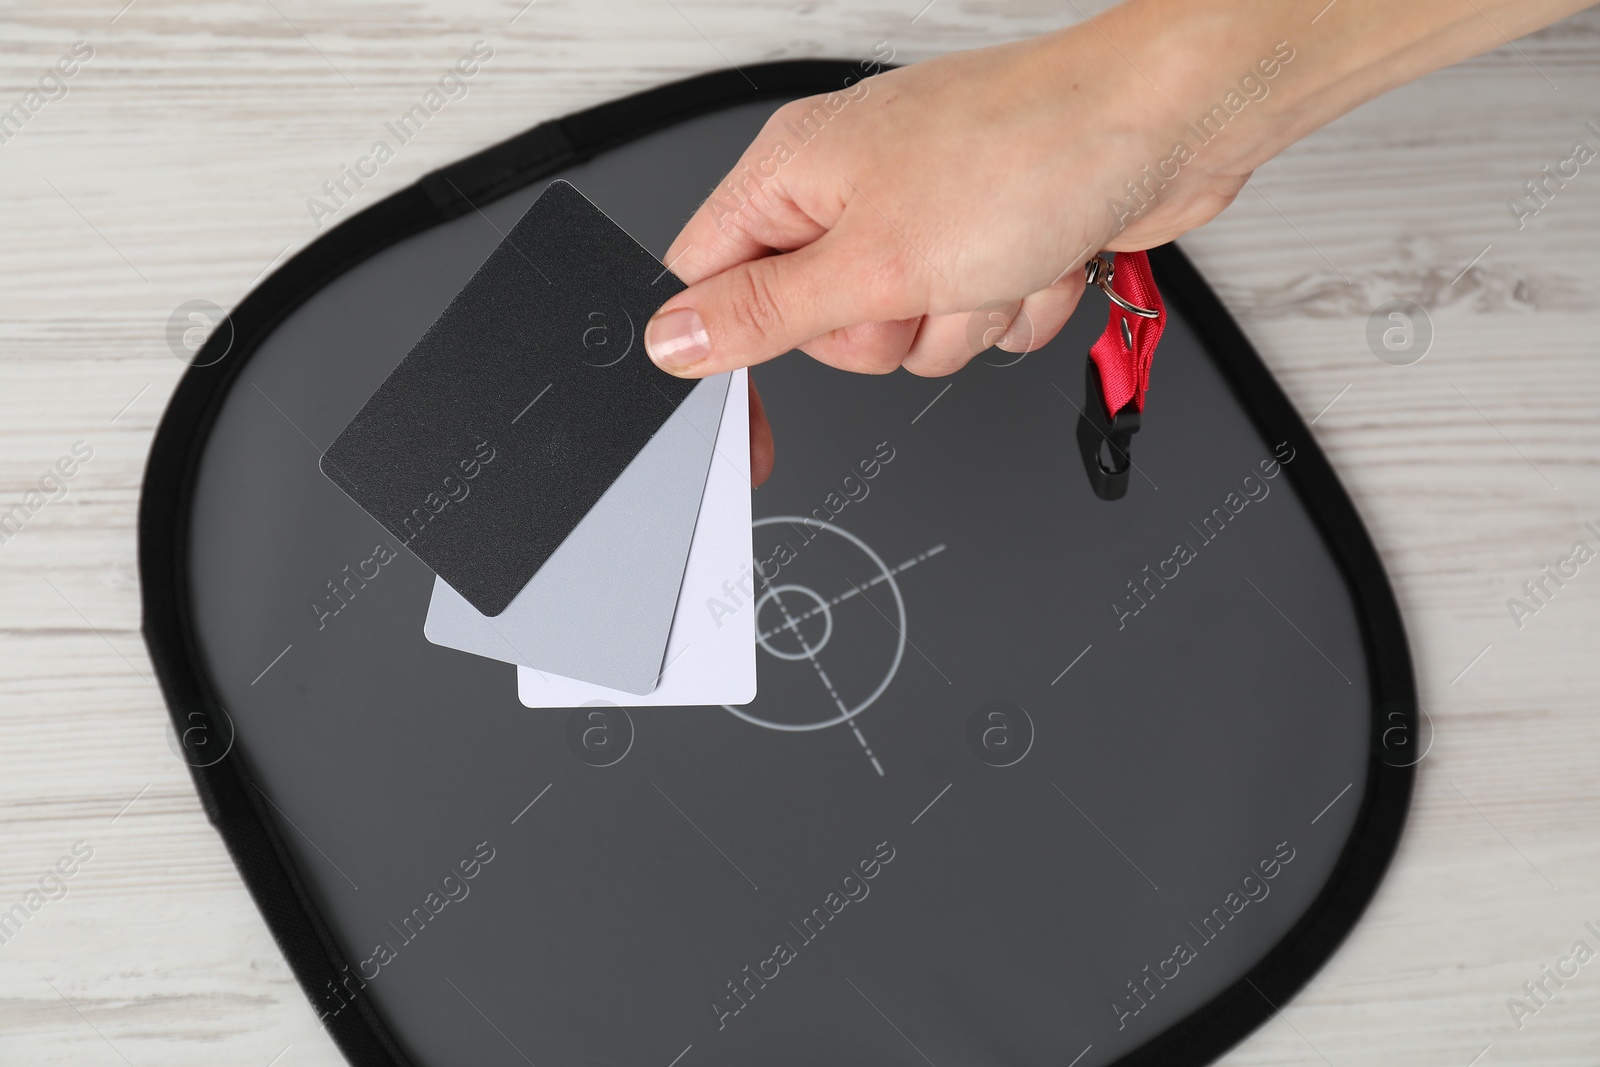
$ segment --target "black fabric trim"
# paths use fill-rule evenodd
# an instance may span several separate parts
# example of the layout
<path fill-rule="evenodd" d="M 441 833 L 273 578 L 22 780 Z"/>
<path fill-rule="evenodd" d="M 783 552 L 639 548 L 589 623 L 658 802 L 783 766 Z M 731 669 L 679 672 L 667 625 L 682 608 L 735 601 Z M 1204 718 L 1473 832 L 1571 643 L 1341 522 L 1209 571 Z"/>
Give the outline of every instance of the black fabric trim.
<path fill-rule="evenodd" d="M 177 729 L 204 722 L 216 737 L 232 726 L 211 719 L 217 700 L 196 642 L 188 585 L 189 515 L 196 470 L 221 402 L 260 343 L 287 315 L 328 282 L 390 245 L 619 144 L 702 113 L 760 99 L 795 97 L 840 89 L 862 74 L 861 63 L 802 59 L 705 74 L 551 121 L 426 176 L 321 235 L 250 292 L 230 315 L 231 330 L 215 330 L 195 362 L 177 386 L 154 438 L 146 467 L 138 520 L 144 639 Z M 1150 252 L 1164 295 L 1191 324 L 1268 441 L 1290 441 L 1297 458 L 1285 469 L 1356 599 L 1366 647 L 1374 711 L 1368 781 L 1353 833 L 1321 893 L 1298 922 L 1246 977 L 1118 1062 L 1117 1067 L 1188 1067 L 1210 1061 L 1256 1028 L 1310 979 L 1346 936 L 1371 899 L 1395 850 L 1409 803 L 1414 769 L 1383 757 L 1396 729 L 1416 738 L 1414 679 L 1401 619 L 1383 568 L 1352 503 L 1296 412 L 1231 318 L 1181 252 L 1171 245 Z M 239 751 L 208 767 L 190 767 L 196 790 L 285 957 L 313 1005 L 330 1003 L 324 993 L 351 972 L 291 860 Z M 370 1002 L 358 995 L 326 1022 L 345 1059 L 357 1067 L 414 1067 Z"/>
<path fill-rule="evenodd" d="M 1349 838 L 1324 887 L 1301 918 L 1249 973 L 1193 1013 L 1120 1060 L 1115 1067 L 1176 1067 L 1212 1061 L 1249 1034 L 1302 988 L 1344 940 L 1371 901 L 1397 848 L 1408 810 L 1414 777 L 1413 751 L 1419 739 L 1412 663 L 1399 610 L 1376 550 L 1354 506 L 1311 433 L 1264 363 L 1195 268 L 1174 244 L 1150 250 L 1151 265 L 1163 296 L 1192 328 L 1268 443 L 1288 442 L 1295 450 L 1293 462 L 1285 467 L 1298 496 L 1344 576 L 1356 606 L 1366 656 L 1373 709 L 1366 786 Z"/>

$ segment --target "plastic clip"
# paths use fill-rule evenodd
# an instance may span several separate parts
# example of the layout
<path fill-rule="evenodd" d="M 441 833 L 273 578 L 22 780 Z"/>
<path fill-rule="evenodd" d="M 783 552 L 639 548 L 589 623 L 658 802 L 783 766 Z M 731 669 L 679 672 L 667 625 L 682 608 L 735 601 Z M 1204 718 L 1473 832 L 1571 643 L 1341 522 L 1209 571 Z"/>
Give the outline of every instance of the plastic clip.
<path fill-rule="evenodd" d="M 1077 441 L 1092 490 L 1101 500 L 1114 501 L 1126 496 L 1132 464 L 1130 450 L 1131 436 L 1140 429 L 1140 412 L 1131 400 L 1110 419 L 1105 416 L 1107 405 L 1097 366 L 1092 358 L 1086 358 L 1086 379 L 1085 400 L 1077 427 Z"/>

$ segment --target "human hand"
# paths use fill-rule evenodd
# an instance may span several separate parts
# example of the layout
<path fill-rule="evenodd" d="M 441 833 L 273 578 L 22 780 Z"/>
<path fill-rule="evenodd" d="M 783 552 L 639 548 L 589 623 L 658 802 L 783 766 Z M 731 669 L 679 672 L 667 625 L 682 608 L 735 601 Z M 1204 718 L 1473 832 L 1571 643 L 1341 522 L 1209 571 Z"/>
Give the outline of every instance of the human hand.
<path fill-rule="evenodd" d="M 1171 150 L 1170 123 L 1143 91 L 1082 73 L 1109 66 L 1105 41 L 1088 29 L 1037 40 L 956 54 L 879 75 L 832 96 L 797 101 L 777 110 L 736 167 L 675 240 L 666 259 L 690 286 L 653 317 L 644 339 L 653 359 L 675 374 L 698 377 L 760 362 L 798 347 L 835 368 L 872 373 L 950 374 L 991 344 L 1016 353 L 1041 347 L 1061 329 L 1084 291 L 1084 260 L 1104 248 L 1133 249 L 1156 245 L 1213 216 L 1237 193 L 1245 173 L 1198 177 L 1117 234 L 1118 219 L 1107 207 L 1124 182 Z M 752 391 L 753 480 L 759 485 L 771 468 L 772 438 L 758 399 Z M 971 312 L 982 305 L 987 313 L 974 329 Z"/>
<path fill-rule="evenodd" d="M 1136 249 L 1158 244 L 1212 217 L 1233 198 L 1249 171 L 1197 170 L 1123 230 L 1107 204 L 1127 197 L 1122 184 L 1170 154 L 1172 106 L 1139 80 L 1091 26 L 1043 38 L 946 56 L 879 75 L 835 94 L 804 99 L 781 107 L 672 245 L 667 260 L 690 287 L 663 306 L 646 331 L 646 345 L 660 366 L 694 378 L 760 362 L 797 347 L 842 370 L 884 373 L 900 366 L 920 375 L 949 374 L 977 354 L 968 337 L 968 314 L 980 305 L 1006 300 L 1011 328 L 984 337 L 1013 352 L 1039 347 L 1059 331 L 1083 292 L 1082 263 L 1100 249 Z M 1087 72 L 1119 68 L 1126 73 L 1110 78 Z"/>
<path fill-rule="evenodd" d="M 950 374 L 990 344 L 1015 353 L 1037 349 L 1058 334 L 1083 293 L 1083 262 L 1097 252 L 1139 250 L 1163 243 L 1209 220 L 1232 201 L 1256 166 L 1305 133 L 1393 85 L 1499 42 L 1447 0 L 1346 0 L 1340 19 L 1318 27 L 1276 0 L 1131 0 L 1088 23 L 1022 42 L 942 56 L 780 108 L 672 245 L 666 260 L 689 287 L 661 307 L 645 330 L 646 349 L 661 368 L 697 378 L 765 361 L 797 347 L 832 367 L 868 373 Z M 1582 0 L 1484 0 L 1501 17 L 1538 25 Z M 771 432 L 752 392 L 753 471 L 771 470 Z M 1298 52 L 1309 56 L 1283 74 Z"/>

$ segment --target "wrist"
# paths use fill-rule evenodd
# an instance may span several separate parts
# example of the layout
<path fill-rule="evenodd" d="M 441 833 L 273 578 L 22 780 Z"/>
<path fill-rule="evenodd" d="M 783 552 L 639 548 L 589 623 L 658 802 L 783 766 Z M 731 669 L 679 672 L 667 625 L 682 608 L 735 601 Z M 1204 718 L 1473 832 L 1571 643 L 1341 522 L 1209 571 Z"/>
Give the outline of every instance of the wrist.
<path fill-rule="evenodd" d="M 1103 31 L 1118 44 L 1131 75 L 1128 84 L 1151 99 L 1157 122 L 1193 151 L 1198 169 L 1215 175 L 1243 177 L 1308 132 L 1312 105 L 1329 91 L 1327 62 L 1309 62 L 1304 17 L 1292 23 L 1277 13 L 1278 4 L 1179 2 L 1168 0 L 1130 0 L 1105 14 Z"/>
<path fill-rule="evenodd" d="M 1231 7 L 1192 0 L 1176 10 L 1168 0 L 1129 0 L 1086 23 L 1080 23 L 1033 42 L 1044 51 L 1027 76 L 1032 81 L 1053 76 L 1053 93 L 1076 111 L 1093 111 L 1092 136 L 1102 142 L 1094 148 L 1116 177 L 1114 188 L 1122 188 L 1127 178 L 1150 185 L 1153 173 L 1189 189 L 1244 179 L 1255 168 L 1307 132 L 1306 104 L 1326 89 L 1297 42 L 1269 17 L 1241 18 Z"/>
<path fill-rule="evenodd" d="M 1324 0 L 1309 7 L 1283 4 L 1282 0 L 1127 0 L 1094 19 L 1097 27 L 1138 71 L 1134 83 L 1169 99 L 1175 110 L 1172 120 L 1187 124 L 1225 100 L 1231 90 L 1247 104 L 1237 111 L 1225 104 L 1238 119 L 1227 138 L 1216 140 L 1217 155 L 1244 174 L 1323 125 L 1391 89 L 1492 48 L 1579 9 L 1593 0 L 1396 0 Z M 1264 77 L 1263 58 L 1289 54 L 1276 77 Z M 1246 78 L 1266 83 L 1259 100 L 1246 91 Z"/>

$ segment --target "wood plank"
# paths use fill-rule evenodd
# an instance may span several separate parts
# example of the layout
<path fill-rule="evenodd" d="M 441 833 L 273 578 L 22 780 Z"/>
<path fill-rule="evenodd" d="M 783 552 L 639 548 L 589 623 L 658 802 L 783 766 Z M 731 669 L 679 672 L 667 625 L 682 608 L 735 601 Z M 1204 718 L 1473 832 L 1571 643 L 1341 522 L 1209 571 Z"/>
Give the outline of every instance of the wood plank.
<path fill-rule="evenodd" d="M 60 499 L 0 550 L 0 905 L 13 899 L 79 840 L 95 851 L 58 899 L 0 950 L 0 1062 L 337 1065 L 166 741 L 165 717 L 140 640 L 134 526 L 144 453 L 181 367 L 164 339 L 169 313 L 191 297 L 231 306 L 273 265 L 318 234 L 306 202 L 478 38 L 496 49 L 464 99 L 451 103 L 355 196 L 350 212 L 461 156 L 548 118 L 705 69 L 785 57 L 866 55 L 883 39 L 905 60 L 1025 36 L 1058 24 L 1058 4 L 939 0 L 929 8 L 812 0 L 797 7 L 716 0 L 617 0 L 606 11 L 559 0 L 456 3 L 216 5 L 74 1 L 9 9 L 0 20 L 0 93 L 16 94 L 79 38 L 96 50 L 69 88 L 0 151 L 0 499 L 14 500 L 78 439 L 96 452 Z M 1592 11 L 1363 107 L 1262 168 L 1234 208 L 1184 242 L 1309 420 L 1369 523 L 1405 611 L 1425 706 L 1437 730 L 1400 857 L 1366 920 L 1308 990 L 1227 1058 L 1231 1064 L 1446 1063 L 1569 1065 L 1591 1062 L 1600 978 L 1587 970 L 1518 1030 L 1505 1004 L 1600 919 L 1600 836 L 1595 833 L 1600 578 L 1579 578 L 1519 630 L 1504 602 L 1600 517 L 1600 253 L 1600 173 L 1583 172 L 1521 231 L 1504 202 L 1600 117 L 1599 14 Z M 1391 297 L 1424 304 L 1437 334 L 1425 360 L 1405 369 L 1378 362 L 1364 340 L 1369 311 Z"/>

